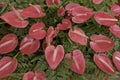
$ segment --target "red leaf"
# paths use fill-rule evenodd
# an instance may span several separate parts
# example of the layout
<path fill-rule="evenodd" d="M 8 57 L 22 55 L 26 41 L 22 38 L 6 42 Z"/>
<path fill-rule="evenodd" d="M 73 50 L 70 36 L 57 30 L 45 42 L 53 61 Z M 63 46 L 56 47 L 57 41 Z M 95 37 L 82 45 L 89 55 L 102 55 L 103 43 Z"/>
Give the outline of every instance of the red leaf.
<path fill-rule="evenodd" d="M 79 6 L 79 7 L 72 10 L 72 17 L 73 15 L 72 20 L 74 23 L 81 23 L 85 22 L 89 19 L 90 19 L 93 14 L 92 10 L 89 9 L 85 7 L 81 6 Z"/>
<path fill-rule="evenodd" d="M 46 16 L 46 13 L 43 13 L 40 5 L 34 5 L 30 4 L 30 6 L 24 9 L 23 10 L 21 13 L 22 16 L 26 18 L 40 18 Z"/>
<path fill-rule="evenodd" d="M 57 27 L 59 27 L 59 30 L 66 30 L 71 28 L 72 26 L 72 24 L 70 20 L 68 19 L 64 19 L 63 18 L 62 23 L 57 24 Z"/>
<path fill-rule="evenodd" d="M 59 32 L 59 28 L 55 28 L 55 31 L 54 28 L 51 26 L 50 26 L 47 31 L 46 38 L 46 43 L 50 44 L 57 35 Z"/>
<path fill-rule="evenodd" d="M 113 58 L 113 63 L 114 63 L 118 71 L 120 71 L 120 52 L 117 51 L 113 53 L 113 57 L 112 60 Z"/>
<path fill-rule="evenodd" d="M 95 14 L 94 18 L 98 24 L 106 26 L 111 26 L 115 25 L 118 21 L 118 20 L 106 12 L 100 11 Z"/>
<path fill-rule="evenodd" d="M 21 41 L 20 48 L 19 49 L 22 54 L 32 54 L 36 52 L 39 48 L 40 47 L 40 43 L 39 40 L 37 40 L 29 36 L 27 36 Z"/>
<path fill-rule="evenodd" d="M 61 17 L 65 15 L 65 11 L 66 11 L 64 8 L 64 7 L 60 8 L 59 8 L 57 12 L 58 17 Z"/>
<path fill-rule="evenodd" d="M 32 26 L 29 30 L 29 35 L 34 38 L 38 40 L 40 40 L 44 38 L 46 34 L 46 31 L 42 29 L 45 27 L 45 24 L 41 22 L 40 23 L 36 23 L 33 25 Z"/>
<path fill-rule="evenodd" d="M 111 62 L 107 55 L 103 53 L 99 54 L 95 54 L 94 57 L 94 61 L 98 68 L 104 72 L 108 74 L 114 74 L 114 70 Z"/>
<path fill-rule="evenodd" d="M 117 4 L 112 4 L 111 9 L 111 10 L 114 14 L 115 16 L 119 16 L 120 14 L 120 6 Z"/>
<path fill-rule="evenodd" d="M 118 25 L 114 25 L 109 28 L 109 29 L 112 34 L 119 38 L 120 38 L 120 27 Z"/>
<path fill-rule="evenodd" d="M 48 63 L 51 68 L 51 69 L 55 70 L 60 63 L 64 57 L 64 49 L 62 45 L 58 45 L 56 48 L 52 45 L 48 46 L 45 50 L 45 57 Z"/>
<path fill-rule="evenodd" d="M 11 57 L 5 56 L 7 57 L 2 57 L 4 58 L 0 59 L 0 78 L 4 78 L 8 76 L 8 75 L 12 73 L 16 70 L 17 66 L 18 63 L 16 59 L 12 59 Z"/>
<path fill-rule="evenodd" d="M 114 42 L 112 40 L 105 36 L 101 34 L 97 35 L 93 35 L 89 38 L 93 41 L 90 42 L 90 47 L 96 52 L 104 52 L 109 50 L 113 48 L 114 46 Z"/>
<path fill-rule="evenodd" d="M 76 73 L 80 74 L 84 74 L 85 68 L 85 60 L 83 54 L 80 50 L 74 50 L 73 53 L 73 55 L 69 54 L 71 53 L 66 54 L 66 58 L 71 59 L 74 61 L 69 62 L 70 67 L 71 65 L 71 70 Z"/>
<path fill-rule="evenodd" d="M 25 28 L 28 24 L 29 22 L 25 20 L 22 20 L 19 18 L 18 17 L 15 13 L 14 11 L 9 11 L 11 12 L 8 12 L 2 15 L 1 18 L 2 19 L 7 23 L 14 27 L 19 28 Z M 20 12 L 22 11 L 17 11 Z"/>
<path fill-rule="evenodd" d="M 16 47 L 18 43 L 18 39 L 16 35 L 14 34 L 9 34 L 5 35 L 1 40 L 0 43 L 0 54 L 5 54 L 13 51 Z"/>
<path fill-rule="evenodd" d="M 88 38 L 81 29 L 76 27 L 76 28 L 73 29 L 75 30 L 70 29 L 68 34 L 70 38 L 72 41 L 81 45 L 86 45 L 87 43 L 87 38 Z"/>
<path fill-rule="evenodd" d="M 96 4 L 100 4 L 104 1 L 102 0 L 93 0 L 93 3 Z"/>
<path fill-rule="evenodd" d="M 61 1 L 59 0 L 46 0 L 47 7 L 48 6 L 53 4 L 58 5 L 59 5 Z"/>
<path fill-rule="evenodd" d="M 30 71 L 26 73 L 25 73 L 22 80 L 46 80 L 44 73 L 44 72 L 35 71 L 35 72 Z"/>

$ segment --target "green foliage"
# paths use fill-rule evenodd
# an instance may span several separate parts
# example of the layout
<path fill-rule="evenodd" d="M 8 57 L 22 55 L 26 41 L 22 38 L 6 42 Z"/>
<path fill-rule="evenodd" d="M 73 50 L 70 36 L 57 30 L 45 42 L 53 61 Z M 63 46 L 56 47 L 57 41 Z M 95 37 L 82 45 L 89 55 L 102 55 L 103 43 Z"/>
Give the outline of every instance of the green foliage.
<path fill-rule="evenodd" d="M 35 71 L 33 70 L 45 71 L 46 73 L 47 80 L 70 80 L 71 77 L 74 80 L 102 80 L 106 77 L 107 77 L 111 80 L 114 80 L 120 76 L 120 73 L 116 71 L 117 74 L 112 76 L 113 75 L 108 75 L 98 69 L 96 65 L 94 64 L 93 59 L 93 54 L 95 53 L 91 48 L 90 50 L 89 43 L 86 47 L 84 46 L 80 46 L 71 41 L 68 36 L 68 31 L 60 31 L 57 37 L 55 38 L 53 43 L 56 45 L 60 44 L 63 45 L 64 48 L 66 53 L 71 52 L 76 49 L 80 49 L 84 54 L 86 62 L 86 67 L 85 74 L 81 75 L 76 74 L 71 71 L 69 66 L 66 64 L 66 60 L 65 58 L 56 70 L 51 70 L 48 64 L 45 59 L 44 52 L 42 49 L 42 48 L 34 54 L 30 55 L 22 55 L 19 51 L 17 47 L 16 50 L 8 54 L 4 55 L 0 55 L 0 58 L 7 55 L 13 57 L 17 54 L 18 54 L 17 59 L 19 63 L 17 69 L 14 73 L 9 75 L 10 79 L 0 79 L 1 80 L 21 80 L 24 73 L 28 71 Z M 13 27 L 12 27 L 1 20 L 0 21 L 0 39 L 4 35 L 8 33 L 15 33 L 19 37 L 19 41 L 21 41 L 23 37 L 27 35 L 28 34 L 28 30 L 30 27 L 32 25 L 37 22 L 44 22 L 46 25 L 46 31 L 49 26 L 57 27 L 56 26 L 56 24 L 62 22 L 60 21 L 64 18 L 58 18 L 57 15 L 57 11 L 60 7 L 64 6 L 69 3 L 74 2 L 78 3 L 91 9 L 96 12 L 97 11 L 106 11 L 110 13 L 109 6 L 113 3 L 117 2 L 117 0 L 104 0 L 104 2 L 102 4 L 98 5 L 93 4 L 92 1 L 93 0 L 62 0 L 62 1 L 61 5 L 57 6 L 53 5 L 49 7 L 46 6 L 45 1 L 46 0 L 6 0 L 6 3 L 2 9 L 0 9 L 0 14 L 3 14 L 11 9 L 10 8 L 8 5 L 10 3 L 14 5 L 16 7 L 14 8 L 22 9 L 26 7 L 31 3 L 32 4 L 38 4 L 42 6 L 43 10 L 43 11 L 47 13 L 47 16 L 44 17 L 39 19 L 29 19 L 27 20 L 31 23 L 24 29 L 17 29 Z M 99 26 L 101 25 L 97 24 L 93 18 L 89 19 L 86 23 L 80 24 L 74 24 L 73 22 L 73 27 L 80 27 L 86 34 L 86 35 L 90 36 L 93 34 L 103 34 L 111 38 L 115 43 L 115 47 L 111 50 L 105 53 L 111 57 L 113 52 L 116 51 L 120 51 L 120 39 L 118 39 L 112 35 L 109 31 L 107 27 Z M 0 1 L 1 3 L 1 0 Z M 41 42 L 42 44 L 42 41 Z M 18 46 L 19 48 L 19 45 Z"/>

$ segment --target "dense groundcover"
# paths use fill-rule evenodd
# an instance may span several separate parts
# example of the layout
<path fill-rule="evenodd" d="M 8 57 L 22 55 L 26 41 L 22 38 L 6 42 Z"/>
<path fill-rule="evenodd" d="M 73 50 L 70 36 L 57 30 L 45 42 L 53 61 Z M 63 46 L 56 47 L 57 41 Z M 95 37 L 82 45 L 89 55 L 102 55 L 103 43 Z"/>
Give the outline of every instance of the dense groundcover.
<path fill-rule="evenodd" d="M 91 0 L 61 0 L 60 4 L 54 4 L 57 3 L 53 0 L 53 4 L 46 5 L 46 1 L 51 1 L 49 0 L 0 0 L 0 28 L 0 40 L 1 38 L 0 45 L 0 80 L 119 80 L 120 78 L 120 67 L 119 69 L 120 63 L 120 37 L 119 16 L 120 11 L 119 0 L 104 0 L 100 4 L 96 4 Z M 32 7 L 33 11 L 28 9 L 28 14 L 40 13 L 40 16 L 36 17 L 25 16 L 24 12 L 21 11 L 28 7 Z M 9 11 L 13 11 L 15 17 L 19 22 L 14 25 L 14 18 L 10 17 L 10 20 L 3 15 Z M 118 3 L 116 8 L 111 10 L 111 6 L 115 3 Z M 40 29 L 35 27 L 31 29 L 35 23 L 39 23 L 35 25 L 40 26 Z M 20 21 L 27 21 L 21 26 L 17 24 L 23 23 Z M 70 6 L 65 6 L 69 4 L 76 4 L 69 7 Z M 36 5 L 41 6 L 41 11 L 39 7 L 33 6 Z M 8 34 L 7 39 L 2 39 Z M 60 16 L 57 14 L 63 12 Z M 53 32 L 50 31 L 50 26 L 53 31 Z M 26 37 L 25 41 L 22 39 Z M 53 37 L 50 36 L 51 32 Z M 34 34 L 38 30 L 39 32 Z M 15 35 L 9 35 L 13 33 Z M 117 14 L 114 12 L 118 11 Z M 102 0 L 97 0 L 100 1 Z M 27 77 L 32 77 L 30 78 Z"/>

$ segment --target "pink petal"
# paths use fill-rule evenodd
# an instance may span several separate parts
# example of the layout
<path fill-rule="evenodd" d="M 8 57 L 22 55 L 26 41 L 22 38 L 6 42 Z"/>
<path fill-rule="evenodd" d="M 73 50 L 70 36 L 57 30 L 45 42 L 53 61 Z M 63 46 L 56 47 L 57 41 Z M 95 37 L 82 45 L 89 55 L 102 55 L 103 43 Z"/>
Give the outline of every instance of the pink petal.
<path fill-rule="evenodd" d="M 120 6 L 117 4 L 112 4 L 111 9 L 111 10 L 114 14 L 115 16 L 119 16 L 120 14 Z"/>
<path fill-rule="evenodd" d="M 60 63 L 64 57 L 64 49 L 62 45 L 58 45 L 56 48 L 52 45 L 48 46 L 45 50 L 45 57 L 48 63 L 51 68 L 51 69 L 55 70 Z"/>
<path fill-rule="evenodd" d="M 71 28 L 72 26 L 72 24 L 70 20 L 68 19 L 64 19 L 63 18 L 62 23 L 57 24 L 57 27 L 59 27 L 59 30 L 66 30 Z"/>
<path fill-rule="evenodd" d="M 25 73 L 22 80 L 46 80 L 45 75 L 44 77 L 44 72 L 35 71 L 35 72 L 30 71 L 26 73 Z"/>
<path fill-rule="evenodd" d="M 34 5 L 30 4 L 30 6 L 24 9 L 21 13 L 22 16 L 26 18 L 40 18 L 46 16 L 46 13 L 43 13 L 40 5 Z"/>
<path fill-rule="evenodd" d="M 59 5 L 61 1 L 62 0 L 53 0 L 55 5 Z"/>
<path fill-rule="evenodd" d="M 52 0 L 46 0 L 46 2 L 47 6 L 52 5 L 53 1 L 52 3 Z"/>
<path fill-rule="evenodd" d="M 94 57 L 94 61 L 98 68 L 104 72 L 108 74 L 114 74 L 114 70 L 111 62 L 107 55 L 106 55 L 103 53 L 99 54 L 95 54 Z"/>
<path fill-rule="evenodd" d="M 92 17 L 93 13 L 92 10 L 82 6 L 78 6 L 80 7 L 74 9 L 73 11 L 72 9 L 72 14 L 73 18 L 72 16 L 72 21 L 75 23 L 81 23 L 85 22 Z"/>
<path fill-rule="evenodd" d="M 93 41 L 90 42 L 90 47 L 96 52 L 104 52 L 109 50 L 113 48 L 114 46 L 114 42 L 112 40 L 105 36 L 100 34 L 101 35 L 94 35 L 89 38 Z"/>
<path fill-rule="evenodd" d="M 70 29 L 68 34 L 70 38 L 72 41 L 81 45 L 86 45 L 87 43 L 87 38 L 88 38 L 81 29 L 76 27 L 76 28 L 73 29 L 75 30 Z"/>
<path fill-rule="evenodd" d="M 50 26 L 47 31 L 46 37 L 46 41 L 47 43 L 51 43 L 55 37 L 56 37 L 59 32 L 59 28 L 55 28 L 55 31 L 54 28 L 51 26 Z"/>
<path fill-rule="evenodd" d="M 102 0 L 93 0 L 93 3 L 96 4 L 100 4 L 104 1 Z"/>
<path fill-rule="evenodd" d="M 61 17 L 65 15 L 65 11 L 66 11 L 64 8 L 64 7 L 60 8 L 59 8 L 57 12 L 58 17 Z"/>
<path fill-rule="evenodd" d="M 11 12 L 8 12 L 2 15 L 1 18 L 2 19 L 7 23 L 14 27 L 19 28 L 25 28 L 28 24 L 29 22 L 28 21 L 19 19 L 17 15 L 16 15 L 14 11 L 9 11 Z M 19 10 L 19 12 L 20 12 L 20 11 Z"/>
<path fill-rule="evenodd" d="M 120 27 L 118 25 L 114 25 L 109 28 L 109 29 L 112 34 L 119 38 L 120 38 Z"/>
<path fill-rule="evenodd" d="M 59 5 L 61 1 L 59 0 L 46 0 L 47 7 L 48 6 L 53 4 L 58 5 Z"/>
<path fill-rule="evenodd" d="M 21 41 L 20 48 L 19 49 L 22 54 L 32 54 L 36 52 L 39 48 L 40 47 L 40 43 L 39 40 L 37 40 L 29 36 L 27 36 Z"/>
<path fill-rule="evenodd" d="M 74 50 L 73 53 L 73 61 L 75 62 L 71 63 L 71 68 L 73 72 L 80 74 L 84 74 L 85 68 L 85 60 L 83 54 L 80 50 Z"/>
<path fill-rule="evenodd" d="M 94 18 L 98 24 L 106 26 L 111 26 L 115 25 L 118 21 L 118 20 L 106 12 L 100 11 L 95 14 Z"/>
<path fill-rule="evenodd" d="M 40 23 L 36 23 L 33 25 L 32 26 L 29 30 L 29 35 L 34 38 L 38 40 L 39 40 L 43 39 L 46 35 L 46 31 L 42 29 L 45 27 L 45 24 L 41 22 Z"/>
<path fill-rule="evenodd" d="M 120 71 L 120 52 L 117 51 L 113 53 L 113 57 L 112 60 L 113 58 L 113 63 L 114 63 L 118 71 Z"/>
<path fill-rule="evenodd" d="M 65 9 L 69 11 L 71 11 L 79 7 L 80 7 L 80 5 L 76 3 L 70 3 L 66 5 Z"/>
<path fill-rule="evenodd" d="M 5 35 L 1 40 L 0 43 L 0 54 L 5 54 L 13 51 L 16 47 L 18 43 L 18 39 L 16 35 L 14 34 L 9 34 Z"/>
<path fill-rule="evenodd" d="M 12 73 L 16 70 L 17 66 L 18 63 L 16 59 L 12 59 L 11 57 L 5 56 L 7 57 L 2 57 L 4 58 L 0 59 L 0 78 L 4 78 L 8 76 L 8 75 Z"/>

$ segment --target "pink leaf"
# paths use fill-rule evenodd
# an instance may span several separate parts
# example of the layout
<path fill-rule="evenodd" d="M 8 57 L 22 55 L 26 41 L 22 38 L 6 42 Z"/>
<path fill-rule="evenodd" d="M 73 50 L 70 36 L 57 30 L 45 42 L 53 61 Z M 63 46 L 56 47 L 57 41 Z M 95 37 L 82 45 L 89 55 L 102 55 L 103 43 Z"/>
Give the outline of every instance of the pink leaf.
<path fill-rule="evenodd" d="M 55 70 L 60 63 L 64 57 L 64 49 L 62 45 L 58 45 L 56 48 L 52 45 L 48 46 L 45 50 L 45 57 L 48 63 L 51 68 L 51 69 Z"/>
<path fill-rule="evenodd" d="M 64 8 L 64 7 L 60 8 L 59 8 L 57 12 L 58 17 L 61 17 L 65 15 L 65 11 L 66 11 Z"/>
<path fill-rule="evenodd" d="M 106 12 L 100 11 L 96 13 L 94 17 L 94 18 L 98 24 L 106 26 L 111 26 L 115 25 L 118 21 L 117 19 L 112 16 L 108 13 Z"/>
<path fill-rule="evenodd" d="M 112 34 L 119 38 L 120 38 L 120 27 L 118 25 L 114 25 L 109 28 L 109 29 Z"/>
<path fill-rule="evenodd" d="M 114 74 L 115 73 L 111 62 L 107 55 L 103 53 L 99 54 L 95 54 L 94 57 L 94 61 L 98 68 L 104 72 L 108 74 Z"/>
<path fill-rule="evenodd" d="M 29 36 L 27 36 L 21 41 L 20 48 L 19 49 L 22 54 L 32 54 L 36 52 L 39 48 L 40 47 L 40 43 L 39 40 L 37 40 Z"/>
<path fill-rule="evenodd" d="M 92 17 L 93 13 L 92 10 L 89 9 L 85 7 L 81 6 L 79 6 L 79 7 L 72 10 L 72 17 L 73 15 L 72 20 L 74 23 L 81 23 L 85 22 Z"/>
<path fill-rule="evenodd" d="M 22 20 L 19 18 L 18 17 L 15 13 L 14 11 L 9 11 L 11 12 L 7 12 L 1 16 L 1 20 L 2 19 L 7 23 L 14 27 L 19 28 L 25 28 L 28 24 L 29 22 L 25 20 Z M 17 11 L 20 12 L 22 11 Z"/>
<path fill-rule="evenodd" d="M 55 28 L 55 31 L 54 28 L 51 26 L 50 26 L 47 31 L 46 37 L 46 41 L 48 44 L 52 42 L 55 37 L 56 37 L 59 32 L 59 28 Z"/>
<path fill-rule="evenodd" d="M 5 35 L 1 40 L 0 43 L 0 54 L 5 54 L 13 51 L 16 47 L 18 43 L 18 39 L 16 35 L 14 34 L 9 34 Z"/>
<path fill-rule="evenodd" d="M 24 9 L 23 10 L 21 13 L 22 16 L 26 18 L 40 18 L 46 16 L 46 13 L 44 13 L 43 14 L 42 9 L 40 5 L 34 5 L 30 4 L 30 6 Z"/>
<path fill-rule="evenodd" d="M 113 58 L 113 63 L 114 63 L 118 71 L 120 71 L 120 52 L 117 51 L 113 53 L 113 57 L 112 60 Z"/>
<path fill-rule="evenodd" d="M 69 11 L 71 11 L 80 7 L 80 5 L 76 3 L 70 3 L 66 5 L 65 9 Z"/>
<path fill-rule="evenodd" d="M 46 34 L 46 31 L 42 29 L 45 27 L 45 24 L 41 22 L 40 23 L 36 23 L 33 25 L 32 26 L 29 30 L 29 35 L 34 38 L 38 40 L 40 40 L 44 38 Z"/>
<path fill-rule="evenodd" d="M 59 0 L 46 0 L 47 7 L 48 6 L 53 4 L 58 5 L 59 5 L 61 1 Z"/>
<path fill-rule="evenodd" d="M 120 6 L 117 4 L 112 4 L 111 9 L 111 10 L 114 14 L 115 16 L 119 16 L 120 14 Z"/>
<path fill-rule="evenodd" d="M 88 38 L 81 29 L 76 27 L 76 28 L 73 29 L 75 30 L 70 29 L 68 34 L 70 38 L 72 41 L 81 45 L 86 45 L 87 43 L 87 38 Z"/>
<path fill-rule="evenodd" d="M 18 63 L 16 59 L 12 59 L 11 57 L 5 56 L 7 57 L 2 57 L 4 58 L 0 59 L 0 78 L 4 78 L 8 76 L 8 75 L 12 73 L 16 70 L 17 66 Z"/>
<path fill-rule="evenodd" d="M 44 72 L 35 71 L 35 72 L 30 71 L 26 73 L 25 73 L 22 80 L 46 80 Z"/>
<path fill-rule="evenodd" d="M 93 3 L 96 4 L 100 4 L 104 1 L 102 0 L 93 0 Z"/>
<path fill-rule="evenodd" d="M 105 36 L 101 34 L 99 35 L 93 35 L 89 38 L 93 41 L 90 42 L 90 47 L 96 52 L 104 52 L 109 50 L 113 48 L 114 46 L 114 42 L 112 40 Z"/>
<path fill-rule="evenodd" d="M 72 26 L 72 24 L 70 20 L 68 19 L 64 19 L 63 18 L 62 23 L 57 24 L 57 27 L 59 27 L 59 30 L 66 30 L 71 28 Z"/>
<path fill-rule="evenodd" d="M 73 53 L 73 55 L 72 55 L 69 53 L 66 54 L 66 58 L 70 59 L 71 60 L 73 61 L 69 62 L 69 64 L 71 68 L 72 71 L 79 74 L 84 74 L 85 68 L 85 60 L 83 54 L 80 50 L 74 50 Z"/>

